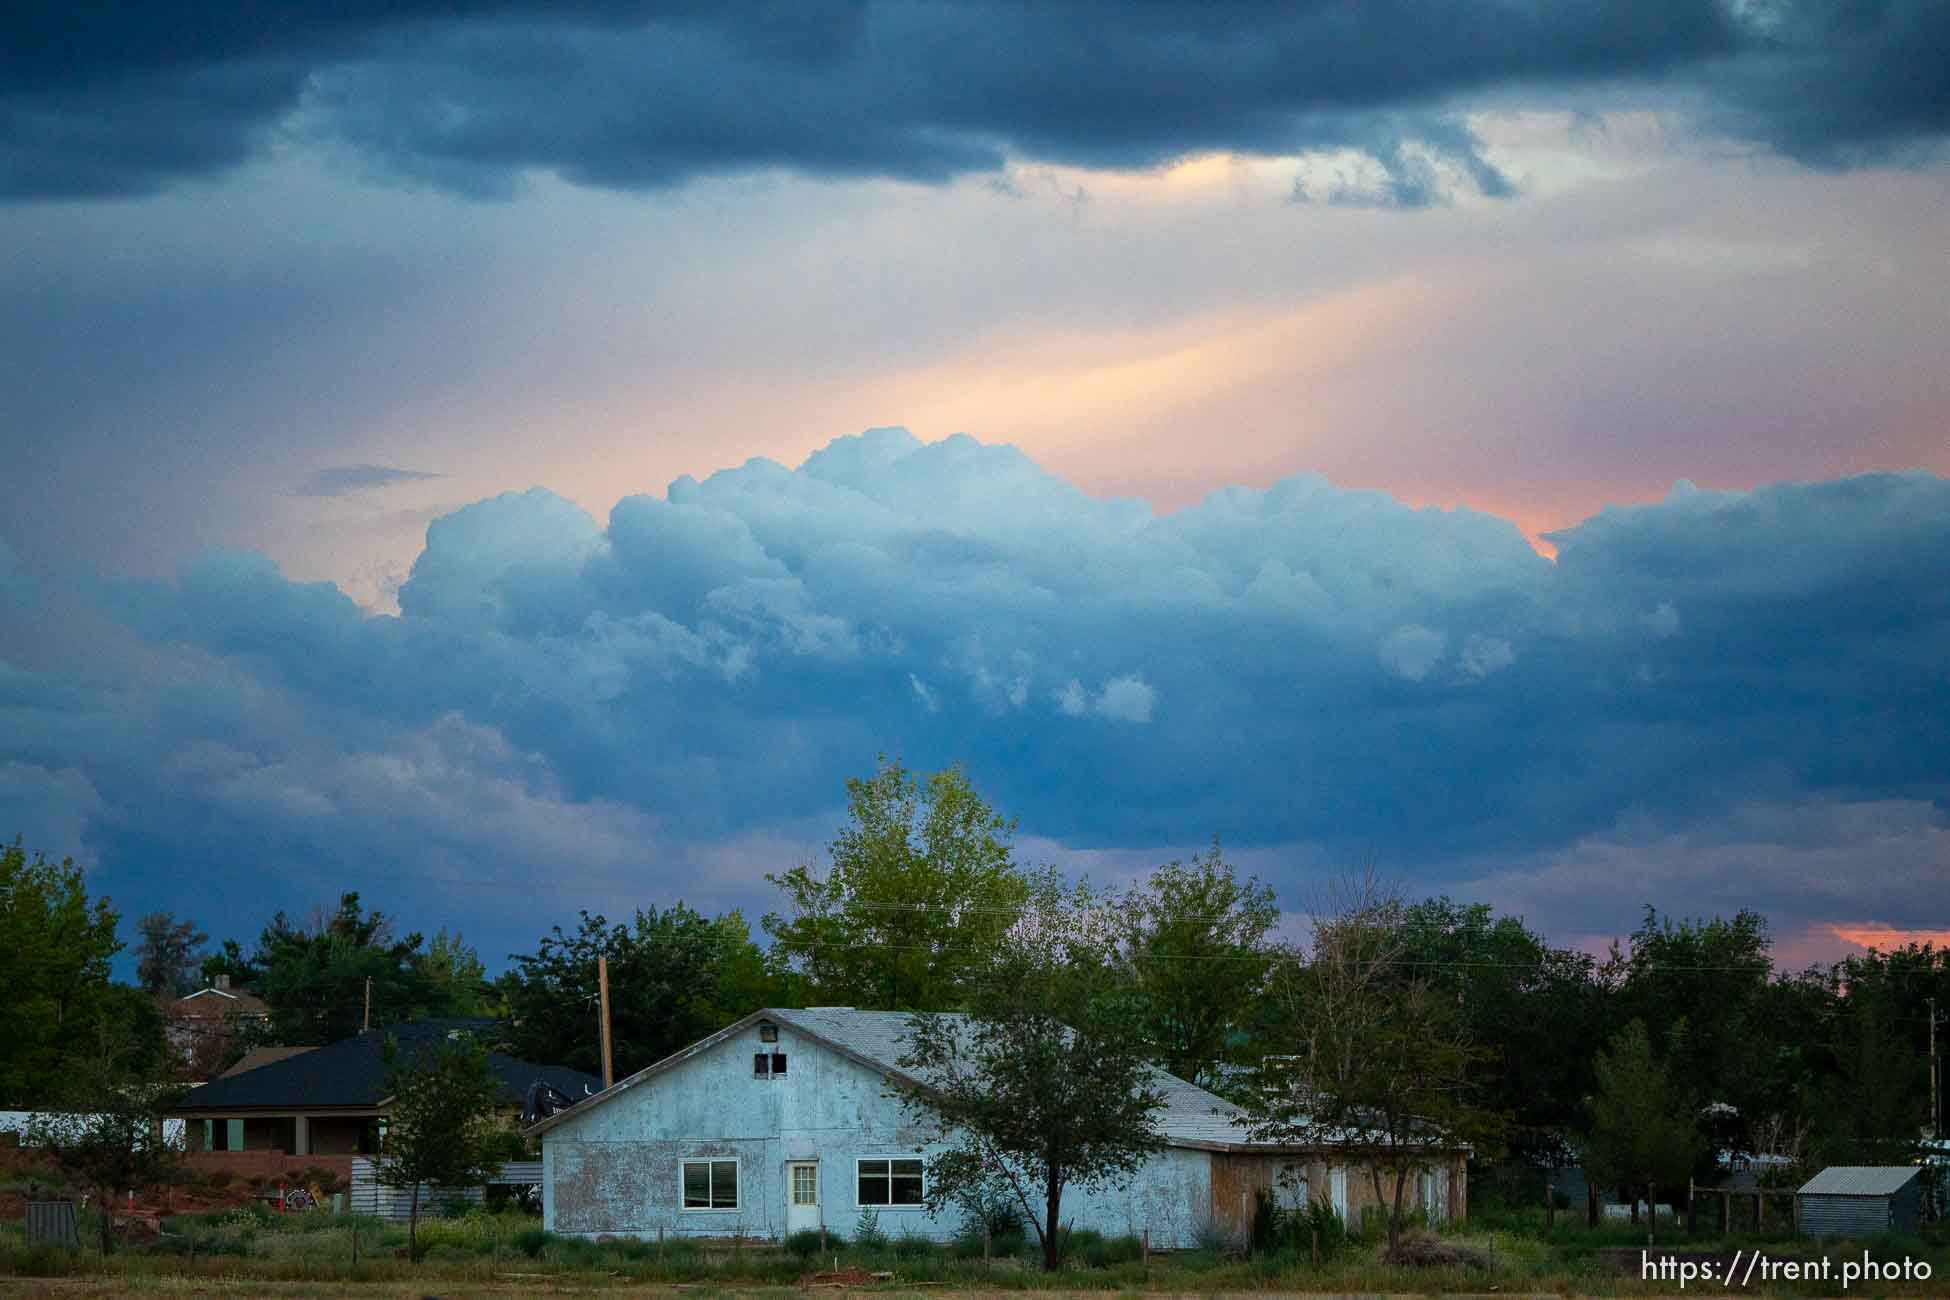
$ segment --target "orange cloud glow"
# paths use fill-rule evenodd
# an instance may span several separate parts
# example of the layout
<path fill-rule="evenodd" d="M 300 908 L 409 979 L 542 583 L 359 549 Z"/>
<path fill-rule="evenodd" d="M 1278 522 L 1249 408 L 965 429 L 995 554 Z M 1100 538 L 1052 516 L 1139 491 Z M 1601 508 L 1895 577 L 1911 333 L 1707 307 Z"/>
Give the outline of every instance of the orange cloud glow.
<path fill-rule="evenodd" d="M 1865 924 L 1830 924 L 1827 928 L 1835 937 L 1853 946 L 1864 949 L 1875 948 L 1885 951 L 1911 944 L 1931 944 L 1940 948 L 1950 948 L 1950 930 L 1902 929 L 1883 925 Z"/>

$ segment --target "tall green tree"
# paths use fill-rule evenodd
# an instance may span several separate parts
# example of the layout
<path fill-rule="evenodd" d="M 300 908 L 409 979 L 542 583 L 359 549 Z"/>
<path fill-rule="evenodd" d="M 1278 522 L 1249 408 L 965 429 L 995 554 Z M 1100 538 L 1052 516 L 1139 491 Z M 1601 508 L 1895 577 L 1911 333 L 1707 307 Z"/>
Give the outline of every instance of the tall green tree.
<path fill-rule="evenodd" d="M 110 961 L 122 946 L 116 934 L 119 917 L 106 899 L 89 899 L 80 868 L 70 859 L 51 864 L 39 853 L 30 860 L 17 842 L 0 850 L 0 991 L 0 1105 L 31 1107 L 50 1098 L 66 1072 L 81 1032 L 111 1011 Z"/>
<path fill-rule="evenodd" d="M 209 937 L 191 920 L 178 921 L 172 912 L 162 911 L 144 915 L 137 923 L 138 942 L 135 951 L 137 962 L 137 983 L 145 992 L 158 997 L 178 997 L 192 991 L 193 975 L 199 971 L 203 956 L 201 950 Z"/>
<path fill-rule="evenodd" d="M 822 876 L 809 863 L 767 878 L 784 892 L 786 909 L 763 917 L 775 963 L 806 980 L 812 996 L 823 1002 L 889 1010 L 942 1010 L 960 1005 L 970 973 L 999 945 L 1023 907 L 1028 885 L 1011 857 L 1015 822 L 1000 815 L 976 792 L 958 765 L 921 778 L 884 757 L 872 778 L 847 780 L 849 821 L 829 848 L 829 866 Z"/>
<path fill-rule="evenodd" d="M 469 1017 L 487 1017 L 496 1011 L 498 1000 L 486 977 L 484 965 L 476 949 L 465 942 L 458 931 L 451 936 L 443 927 L 429 943 L 420 964 L 436 990 L 434 1000 L 443 1005 L 445 1014 Z"/>
<path fill-rule="evenodd" d="M 1223 1065 L 1244 1058 L 1255 1001 L 1264 995 L 1267 977 L 1275 956 L 1266 939 L 1280 915 L 1273 891 L 1254 879 L 1240 881 L 1214 841 L 1208 852 L 1160 866 L 1124 898 L 1118 925 L 1151 1042 L 1168 1072 L 1206 1087 L 1217 1085 Z"/>
<path fill-rule="evenodd" d="M 1585 1150 L 1585 1167 L 1593 1182 L 1621 1187 L 1636 1199 L 1642 1194 L 1648 1206 L 1647 1241 L 1654 1241 L 1660 1188 L 1672 1192 L 1689 1179 L 1706 1145 L 1700 1126 L 1700 1102 L 1670 1058 L 1689 1037 L 1683 1024 L 1675 1025 L 1665 1057 L 1656 1052 L 1644 1022 L 1634 1019 L 1615 1035 L 1594 1061 L 1597 1090 L 1590 1103 L 1591 1127 Z"/>
<path fill-rule="evenodd" d="M 417 1260 L 417 1223 L 422 1191 L 429 1187 L 462 1188 L 479 1185 L 499 1171 L 498 1151 L 504 1146 L 505 1127 L 496 1116 L 500 1088 L 490 1067 L 488 1047 L 470 1035 L 464 1034 L 406 1048 L 389 1039 L 386 1054 L 389 1070 L 387 1090 L 392 1099 L 383 1158 L 376 1167 L 375 1178 L 384 1185 L 409 1190 L 409 1255 Z"/>
<path fill-rule="evenodd" d="M 1676 920 L 1648 906 L 1624 953 L 1615 951 L 1601 977 L 1613 984 L 1611 1027 L 1620 1028 L 1634 1019 L 1682 1036 L 1667 1054 L 1678 1082 L 1704 1105 L 1713 1103 L 1720 1114 L 1718 1144 L 1751 1150 L 1750 1125 L 1757 1119 L 1793 1102 L 1793 1090 L 1787 1079 L 1793 1064 L 1781 1034 L 1769 1022 L 1769 1013 L 1780 1005 L 1770 994 L 1773 971 L 1770 934 L 1764 915 L 1744 909 L 1730 919 Z"/>
<path fill-rule="evenodd" d="M 373 1028 L 394 1022 L 450 1013 L 449 990 L 437 984 L 426 968 L 420 933 L 394 938 L 391 918 L 377 909 L 366 911 L 357 892 L 343 893 L 336 912 L 321 911 L 307 922 L 296 922 L 280 910 L 265 928 L 250 964 L 262 972 L 258 988 L 271 1010 L 269 1032 L 274 1041 L 292 1045 L 331 1043 L 358 1033 L 364 1025 L 368 980 Z"/>
<path fill-rule="evenodd" d="M 598 957 L 608 960 L 614 1062 L 620 1078 L 653 1063 L 770 1002 L 771 980 L 742 915 L 735 911 L 711 920 L 680 902 L 668 909 L 641 908 L 629 923 L 610 924 L 605 917 L 584 912 L 574 934 L 555 926 L 534 953 L 512 955 L 513 968 L 496 984 L 511 1019 L 510 1048 L 522 1057 L 599 1073 Z"/>
<path fill-rule="evenodd" d="M 1437 1167 L 1464 1145 L 1493 1156 L 1501 1141 L 1505 1118 L 1476 1101 L 1476 1074 L 1485 1054 L 1468 1042 L 1456 1018 L 1454 1002 L 1404 964 L 1406 909 L 1396 891 L 1367 874 L 1343 880 L 1314 906 L 1308 965 L 1299 975 L 1276 985 L 1285 1001 L 1286 1051 L 1263 1064 L 1246 1102 L 1251 1129 L 1257 1139 L 1304 1146 L 1327 1145 L 1369 1170 L 1377 1203 L 1387 1207 L 1389 1254 L 1399 1250 L 1411 1177 Z"/>
<path fill-rule="evenodd" d="M 1003 1202 L 1018 1207 L 1040 1241 L 1046 1271 L 1061 1267 L 1061 1206 L 1067 1191 L 1124 1184 L 1162 1144 L 1154 1119 L 1164 1100 L 1160 1078 L 1146 1051 L 1143 1010 L 1115 953 L 1116 922 L 1086 890 L 1066 890 L 1051 872 L 1039 878 L 1023 905 L 1018 923 L 961 973 L 969 1014 L 916 1013 L 910 1020 L 908 1047 L 898 1064 L 926 1085 L 901 1091 L 907 1111 L 944 1147 L 928 1161 L 925 1194 L 929 1208 Z"/>
<path fill-rule="evenodd" d="M 1454 1020 L 1463 1040 L 1484 1053 L 1476 1072 L 1480 1103 L 1511 1118 L 1510 1142 L 1513 1152 L 1534 1163 L 1560 1163 L 1569 1159 L 1572 1135 L 1584 1128 L 1583 1100 L 1592 1090 L 1591 1060 L 1603 1041 L 1604 991 L 1594 980 L 1595 959 L 1582 952 L 1554 947 L 1515 916 L 1498 916 L 1487 904 L 1461 904 L 1442 896 L 1408 906 L 1403 910 L 1398 962 L 1403 979 L 1422 982 L 1454 1008 Z"/>

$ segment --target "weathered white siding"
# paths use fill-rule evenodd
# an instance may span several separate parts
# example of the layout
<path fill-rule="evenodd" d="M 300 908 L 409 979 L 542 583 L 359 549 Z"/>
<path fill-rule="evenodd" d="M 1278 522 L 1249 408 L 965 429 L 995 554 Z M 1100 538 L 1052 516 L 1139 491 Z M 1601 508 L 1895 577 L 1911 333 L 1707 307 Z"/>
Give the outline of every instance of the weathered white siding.
<path fill-rule="evenodd" d="M 784 1234 L 787 1162 L 811 1160 L 819 1163 L 823 1222 L 837 1233 L 852 1236 L 859 1217 L 855 1160 L 862 1157 L 932 1155 L 883 1076 L 781 1025 L 778 1044 L 761 1044 L 755 1025 L 550 1130 L 543 1137 L 545 1226 L 552 1231 L 577 1235 L 748 1237 L 776 1239 Z M 1113 1235 L 1150 1231 L 1155 1246 L 1189 1245 L 1210 1209 L 1210 1156 L 1200 1151 L 1170 1149 L 1151 1161 L 1129 1188 L 1091 1195 L 1072 1190 L 1064 1196 L 1065 1222 Z M 735 1158 L 739 1165 L 739 1207 L 734 1210 L 686 1210 L 681 1208 L 681 1161 Z M 961 1227 L 958 1211 L 931 1216 L 922 1208 L 876 1207 L 882 1232 L 947 1239 Z M 754 1078 L 752 1054 L 760 1050 L 785 1052 L 789 1068 L 784 1078 Z"/>

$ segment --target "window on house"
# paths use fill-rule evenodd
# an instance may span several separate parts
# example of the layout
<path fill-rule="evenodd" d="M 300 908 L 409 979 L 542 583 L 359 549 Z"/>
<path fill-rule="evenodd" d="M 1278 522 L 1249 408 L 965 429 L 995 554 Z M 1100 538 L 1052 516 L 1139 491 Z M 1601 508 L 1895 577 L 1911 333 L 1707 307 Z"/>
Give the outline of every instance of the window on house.
<path fill-rule="evenodd" d="M 858 1159 L 858 1206 L 921 1206 L 924 1202 L 924 1162 L 919 1158 Z"/>
<path fill-rule="evenodd" d="M 684 1209 L 738 1209 L 738 1162 L 733 1160 L 682 1161 L 682 1199 Z"/>
<path fill-rule="evenodd" d="M 766 1043 L 774 1043 L 778 1041 L 778 1027 L 775 1023 L 761 1021 L 758 1026 L 760 1041 Z"/>
<path fill-rule="evenodd" d="M 784 1076 L 787 1072 L 787 1056 L 782 1053 L 762 1053 L 754 1053 L 754 1076 L 760 1077 Z"/>

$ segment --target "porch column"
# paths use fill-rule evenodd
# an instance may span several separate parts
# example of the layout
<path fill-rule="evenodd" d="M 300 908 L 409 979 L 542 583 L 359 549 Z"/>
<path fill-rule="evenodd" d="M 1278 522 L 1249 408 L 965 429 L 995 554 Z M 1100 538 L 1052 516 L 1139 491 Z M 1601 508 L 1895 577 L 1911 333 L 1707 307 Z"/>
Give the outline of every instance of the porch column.
<path fill-rule="evenodd" d="M 294 1146 L 293 1155 L 311 1155 L 311 1148 L 309 1136 L 308 1117 L 300 1114 L 294 1121 Z"/>

